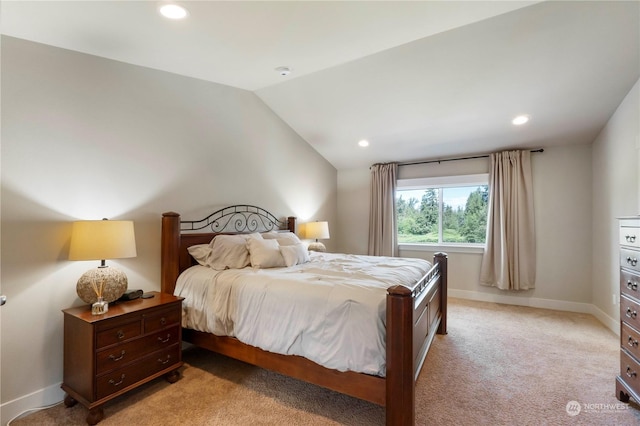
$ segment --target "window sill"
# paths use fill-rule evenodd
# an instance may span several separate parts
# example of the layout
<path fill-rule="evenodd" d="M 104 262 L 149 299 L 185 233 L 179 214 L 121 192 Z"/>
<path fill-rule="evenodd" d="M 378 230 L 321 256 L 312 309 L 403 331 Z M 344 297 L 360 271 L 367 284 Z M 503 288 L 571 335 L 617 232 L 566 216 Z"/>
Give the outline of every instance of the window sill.
<path fill-rule="evenodd" d="M 484 246 L 475 246 L 453 245 L 454 244 L 448 245 L 444 244 L 440 245 L 436 244 L 399 244 L 399 250 L 402 251 L 440 252 L 451 253 L 459 253 L 480 254 L 484 254 Z"/>

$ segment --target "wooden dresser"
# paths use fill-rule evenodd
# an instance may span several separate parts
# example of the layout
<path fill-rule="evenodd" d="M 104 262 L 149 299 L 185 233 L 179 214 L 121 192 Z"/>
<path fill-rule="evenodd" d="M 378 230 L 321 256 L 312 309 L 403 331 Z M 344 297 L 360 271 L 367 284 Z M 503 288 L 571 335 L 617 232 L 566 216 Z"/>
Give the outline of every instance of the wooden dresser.
<path fill-rule="evenodd" d="M 619 226 L 620 289 L 620 336 L 621 340 L 620 361 L 620 374 L 616 379 L 616 396 L 620 401 L 628 402 L 630 397 L 640 404 L 640 349 L 639 345 L 640 339 L 640 217 L 626 217 L 620 219 Z"/>
<path fill-rule="evenodd" d="M 107 313 L 92 316 L 90 307 L 86 306 L 63 310 L 64 316 L 64 371 L 62 389 L 66 392 L 65 405 L 69 407 L 79 402 L 90 410 L 86 420 L 92 426 L 104 418 L 102 404 L 162 375 L 166 375 L 167 380 L 172 383 L 180 378 L 178 368 L 182 366 L 181 355 L 181 298 L 162 293 L 153 292 L 154 297 L 111 304 Z"/>

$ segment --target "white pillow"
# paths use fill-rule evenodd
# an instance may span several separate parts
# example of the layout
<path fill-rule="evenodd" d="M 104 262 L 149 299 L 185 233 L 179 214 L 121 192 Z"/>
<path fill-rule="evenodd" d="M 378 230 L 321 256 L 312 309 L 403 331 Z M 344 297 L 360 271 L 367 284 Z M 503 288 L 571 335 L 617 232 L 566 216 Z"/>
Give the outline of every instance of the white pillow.
<path fill-rule="evenodd" d="M 292 245 L 301 243 L 300 239 L 299 239 L 295 233 L 287 231 L 288 232 L 281 232 L 272 231 L 261 234 L 264 239 L 273 239 L 277 240 L 280 245 L 283 246 Z"/>
<path fill-rule="evenodd" d="M 197 245 L 194 245 L 187 248 L 189 253 L 200 265 L 207 266 L 208 258 L 211 253 L 211 248 L 209 244 L 201 244 Z"/>
<path fill-rule="evenodd" d="M 209 245 L 212 250 L 207 260 L 207 265 L 213 269 L 217 270 L 232 269 L 239 269 L 251 265 L 249 254 L 247 247 L 247 240 L 255 240 L 263 238 L 257 233 L 252 234 L 222 235 L 215 236 Z"/>
<path fill-rule="evenodd" d="M 309 254 L 306 247 L 301 243 L 297 244 L 291 245 L 286 245 L 280 246 L 280 251 L 287 267 L 290 267 L 299 264 L 305 263 L 310 261 Z"/>
<path fill-rule="evenodd" d="M 261 268 L 284 267 L 285 265 L 284 259 L 280 251 L 280 247 L 277 240 L 273 240 L 266 239 L 262 240 L 254 239 L 248 239 L 246 245 L 250 254 L 250 258 L 251 266 L 255 268 Z"/>

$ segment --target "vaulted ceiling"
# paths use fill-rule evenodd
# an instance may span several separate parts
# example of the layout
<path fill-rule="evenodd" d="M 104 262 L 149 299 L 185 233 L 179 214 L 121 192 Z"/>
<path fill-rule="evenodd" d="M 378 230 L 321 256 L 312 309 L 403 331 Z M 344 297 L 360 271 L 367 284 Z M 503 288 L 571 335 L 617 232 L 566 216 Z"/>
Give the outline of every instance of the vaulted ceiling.
<path fill-rule="evenodd" d="M 640 1 L 312 1 L 182 1 L 189 13 L 186 19 L 172 22 L 158 15 L 159 1 L 1 1 L 0 6 L 0 29 L 3 34 L 254 91 L 266 104 L 337 169 L 364 167 L 376 162 L 442 158 L 520 147 L 535 148 L 592 141 L 640 76 Z M 520 114 L 530 115 L 529 123 L 514 127 L 510 119 Z M 274 70 L 284 65 L 292 71 L 285 77 Z M 357 145 L 363 138 L 371 143 L 366 149 Z"/>

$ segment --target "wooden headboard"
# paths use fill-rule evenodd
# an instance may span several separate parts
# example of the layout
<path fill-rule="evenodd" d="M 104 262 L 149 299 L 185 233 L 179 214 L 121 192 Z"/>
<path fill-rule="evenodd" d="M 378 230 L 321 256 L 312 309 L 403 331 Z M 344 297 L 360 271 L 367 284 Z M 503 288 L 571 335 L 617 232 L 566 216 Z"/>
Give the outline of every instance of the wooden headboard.
<path fill-rule="evenodd" d="M 248 205 L 236 205 L 221 209 L 198 221 L 182 221 L 179 214 L 174 212 L 167 212 L 162 214 L 161 256 L 161 292 L 173 294 L 178 276 L 181 272 L 193 265 L 195 261 L 188 252 L 188 247 L 199 244 L 207 244 L 218 234 L 233 234 L 259 232 L 265 232 L 275 230 L 287 230 L 295 233 L 296 227 L 296 217 L 289 217 L 285 220 L 279 220 L 269 212 L 259 207 Z"/>

